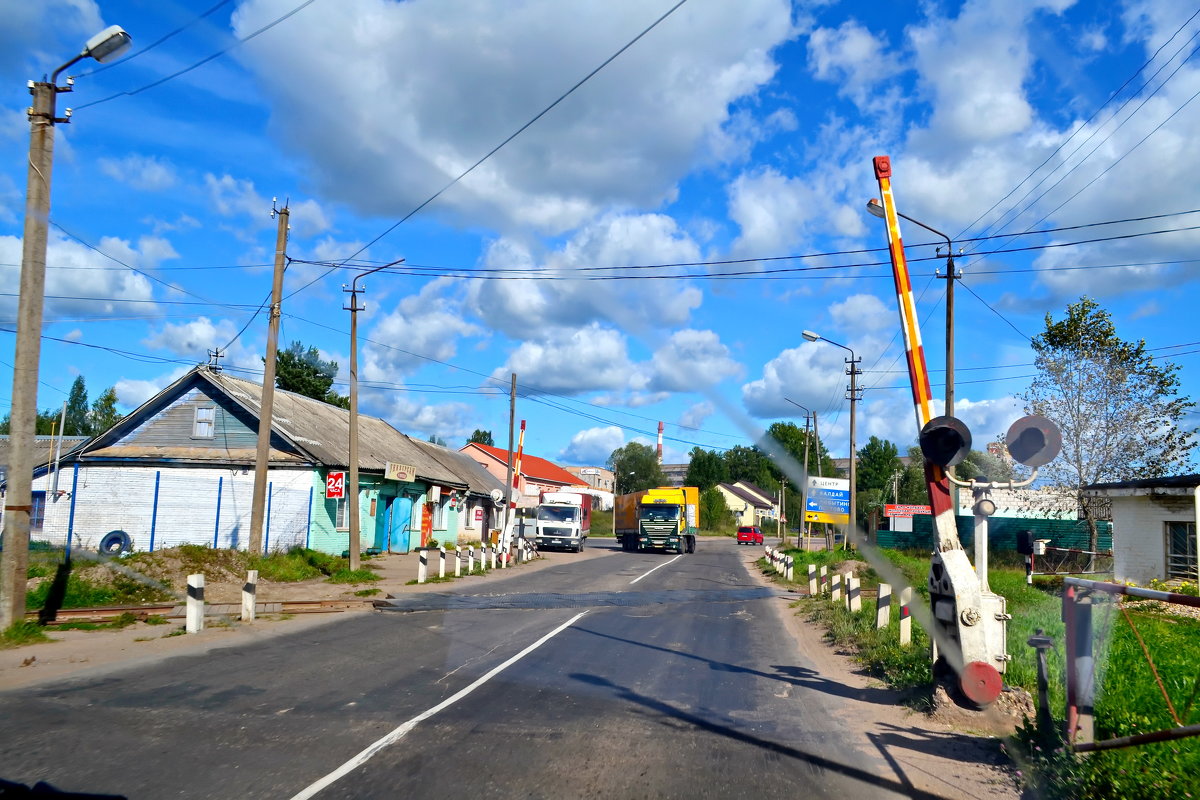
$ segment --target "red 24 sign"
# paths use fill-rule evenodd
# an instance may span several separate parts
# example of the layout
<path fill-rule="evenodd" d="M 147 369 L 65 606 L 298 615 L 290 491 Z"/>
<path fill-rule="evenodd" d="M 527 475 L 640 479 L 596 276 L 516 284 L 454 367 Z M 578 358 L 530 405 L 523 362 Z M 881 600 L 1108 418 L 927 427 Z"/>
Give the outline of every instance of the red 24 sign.
<path fill-rule="evenodd" d="M 345 497 L 345 472 L 331 472 L 327 474 L 326 483 L 326 499 L 341 499 Z"/>

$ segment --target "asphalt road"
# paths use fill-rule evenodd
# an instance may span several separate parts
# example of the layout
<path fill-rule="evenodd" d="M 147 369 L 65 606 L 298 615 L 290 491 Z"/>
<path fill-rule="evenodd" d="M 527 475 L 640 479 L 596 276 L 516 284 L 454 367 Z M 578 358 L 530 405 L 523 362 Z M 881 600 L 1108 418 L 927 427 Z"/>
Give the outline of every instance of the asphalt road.
<path fill-rule="evenodd" d="M 487 797 L 491 798 L 780 797 L 914 797 L 893 781 L 881 757 L 854 749 L 830 713 L 841 700 L 780 630 L 779 614 L 788 600 L 752 581 L 742 564 L 760 552 L 725 540 L 703 540 L 695 555 L 630 554 L 601 539 L 605 555 L 510 577 L 481 589 L 461 581 L 451 591 L 405 596 L 394 611 L 340 616 L 327 625 L 269 639 L 255 647 L 225 648 L 104 677 L 0 694 L 0 778 L 27 784 L 45 780 L 60 790 L 141 798 L 287 798 Z"/>

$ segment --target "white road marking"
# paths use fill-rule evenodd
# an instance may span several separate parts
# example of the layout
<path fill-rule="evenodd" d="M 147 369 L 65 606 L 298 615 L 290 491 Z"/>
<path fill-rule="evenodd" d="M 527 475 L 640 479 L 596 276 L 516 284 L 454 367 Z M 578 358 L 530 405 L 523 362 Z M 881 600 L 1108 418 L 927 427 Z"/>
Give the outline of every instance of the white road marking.
<path fill-rule="evenodd" d="M 681 558 L 683 554 L 681 553 L 674 558 L 655 567 L 630 582 L 630 585 L 634 584 L 651 574 L 656 570 L 666 566 Z"/>
<path fill-rule="evenodd" d="M 500 673 L 523 658 L 572 625 L 588 612 L 584 611 L 576 615 L 523 650 L 489 671 L 471 684 L 440 703 L 404 723 L 363 750 L 341 766 L 296 794 L 291 800 L 306 800 L 315 796 L 321 791 L 364 764 L 377 753 L 401 739 L 421 722 L 458 702 Z"/>

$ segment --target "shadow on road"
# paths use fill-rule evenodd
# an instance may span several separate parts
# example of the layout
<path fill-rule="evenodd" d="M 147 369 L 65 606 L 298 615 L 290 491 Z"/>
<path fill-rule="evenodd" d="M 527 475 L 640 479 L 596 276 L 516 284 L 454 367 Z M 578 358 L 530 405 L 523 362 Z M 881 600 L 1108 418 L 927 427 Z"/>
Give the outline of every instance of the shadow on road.
<path fill-rule="evenodd" d="M 584 633 L 618 642 L 656 651 L 682 658 L 698 661 L 706 664 L 715 671 L 754 675 L 768 680 L 784 682 L 796 687 L 813 689 L 835 696 L 886 705 L 895 705 L 898 695 L 892 690 L 872 688 L 860 689 L 826 678 L 813 670 L 801 667 L 771 665 L 775 672 L 770 673 L 748 667 L 715 660 L 683 651 L 645 643 L 601 632 L 577 625 L 572 628 L 572 633 Z"/>
<path fill-rule="evenodd" d="M 581 682 L 614 690 L 617 696 L 671 718 L 705 731 L 759 748 L 782 757 L 798 760 L 816 768 L 840 775 L 880 789 L 895 792 L 901 796 L 923 800 L 946 800 L 943 796 L 915 788 L 907 781 L 898 781 L 846 764 L 821 756 L 804 752 L 793 747 L 768 740 L 699 717 L 596 675 L 573 673 L 570 677 Z"/>

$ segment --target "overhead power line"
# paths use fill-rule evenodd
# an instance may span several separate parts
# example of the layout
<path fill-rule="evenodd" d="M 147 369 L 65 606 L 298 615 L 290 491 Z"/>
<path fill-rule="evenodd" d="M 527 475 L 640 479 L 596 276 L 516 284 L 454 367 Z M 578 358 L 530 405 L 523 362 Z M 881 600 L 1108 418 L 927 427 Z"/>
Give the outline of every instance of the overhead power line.
<path fill-rule="evenodd" d="M 688 0 L 679 0 L 674 5 L 590 72 L 563 93 L 550 104 L 479 159 L 410 211 L 380 234 L 353 253 L 346 261 L 350 260 L 384 238 L 439 197 L 539 120 L 667 18 Z M 328 276 L 334 270 L 332 268 L 288 295 L 289 298 Z"/>

